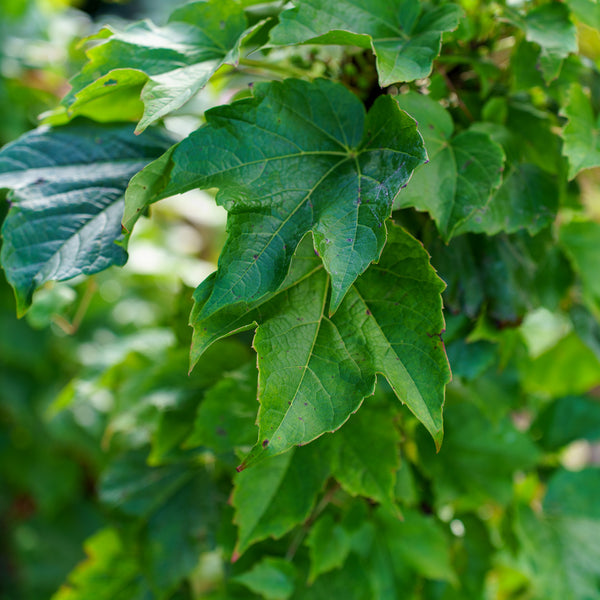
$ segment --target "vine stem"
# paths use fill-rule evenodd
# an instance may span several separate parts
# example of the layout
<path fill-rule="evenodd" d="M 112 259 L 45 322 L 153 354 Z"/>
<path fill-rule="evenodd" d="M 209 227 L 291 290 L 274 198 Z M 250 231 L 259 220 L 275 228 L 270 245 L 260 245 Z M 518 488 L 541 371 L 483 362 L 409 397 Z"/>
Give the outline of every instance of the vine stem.
<path fill-rule="evenodd" d="M 52 318 L 53 322 L 68 335 L 74 335 L 78 330 L 91 303 L 93 297 L 98 287 L 96 280 L 90 277 L 87 281 L 83 296 L 80 302 L 76 312 L 71 322 L 70 322 L 61 315 L 55 314 Z"/>
<path fill-rule="evenodd" d="M 272 71 L 272 72 L 287 76 L 303 78 L 307 76 L 306 71 L 287 66 L 280 65 L 246 58 L 240 58 L 239 63 L 242 66 L 249 67 L 253 69 Z"/>
<path fill-rule="evenodd" d="M 303 540 L 318 517 L 332 500 L 334 495 L 340 488 L 340 483 L 335 482 L 325 493 L 321 500 L 296 534 L 287 551 L 285 558 L 287 561 L 291 561 L 295 555 Z"/>
<path fill-rule="evenodd" d="M 459 106 L 469 121 L 474 122 L 475 120 L 471 112 L 460 96 L 454 84 L 448 75 L 445 69 L 440 69 L 440 73 L 449 89 L 456 97 Z"/>

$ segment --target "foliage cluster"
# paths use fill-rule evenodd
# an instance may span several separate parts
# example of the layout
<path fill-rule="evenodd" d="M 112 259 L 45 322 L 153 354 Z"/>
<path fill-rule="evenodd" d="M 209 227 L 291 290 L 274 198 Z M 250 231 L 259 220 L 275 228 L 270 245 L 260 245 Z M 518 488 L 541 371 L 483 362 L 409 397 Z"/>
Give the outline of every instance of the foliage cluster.
<path fill-rule="evenodd" d="M 58 105 L 43 113 L 43 123 L 0 150 L 0 189 L 4 195 L 1 262 L 22 320 L 16 320 L 9 286 L 2 282 L 0 357 L 0 598 L 66 600 L 318 599 L 323 598 L 454 600 L 502 599 L 591 600 L 600 596 L 600 473 L 593 443 L 600 438 L 600 202 L 597 187 L 600 162 L 600 4 L 593 0 L 503 2 L 391 0 L 202 0 L 176 6 L 164 25 L 148 20 L 107 25 L 69 50 L 77 72 Z M 62 91 L 63 67 L 48 62 L 33 69 L 3 42 L 0 105 L 15 118 L 1 124 L 0 135 L 6 142 L 27 127 L 27 118 Z M 32 3 L 0 3 L 0 29 L 35 38 L 48 23 L 30 29 Z M 214 209 L 207 198 L 227 210 L 226 236 L 201 214 Z M 181 239 L 195 240 L 184 256 Z M 205 266 L 219 256 L 216 272 Z"/>

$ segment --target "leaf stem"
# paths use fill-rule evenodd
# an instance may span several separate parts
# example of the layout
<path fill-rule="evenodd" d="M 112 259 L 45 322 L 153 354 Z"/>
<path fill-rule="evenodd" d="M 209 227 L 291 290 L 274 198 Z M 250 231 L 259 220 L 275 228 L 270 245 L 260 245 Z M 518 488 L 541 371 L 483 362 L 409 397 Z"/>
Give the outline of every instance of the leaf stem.
<path fill-rule="evenodd" d="M 275 63 L 271 63 L 258 60 L 254 60 L 246 58 L 240 58 L 239 63 L 242 66 L 260 70 L 266 70 L 286 76 L 304 78 L 307 76 L 307 72 L 303 70 L 288 66 L 280 65 Z"/>
<path fill-rule="evenodd" d="M 334 482 L 324 495 L 321 500 L 299 530 L 297 532 L 289 547 L 285 557 L 286 561 L 291 561 L 295 555 L 303 540 L 318 517 L 332 500 L 336 492 L 340 489 L 340 485 L 338 482 Z"/>
<path fill-rule="evenodd" d="M 95 279 L 90 277 L 87 281 L 83 296 L 80 302 L 76 312 L 71 322 L 70 322 L 61 315 L 55 314 L 52 318 L 53 322 L 68 335 L 74 335 L 78 330 L 91 303 L 91 301 L 98 287 Z"/>

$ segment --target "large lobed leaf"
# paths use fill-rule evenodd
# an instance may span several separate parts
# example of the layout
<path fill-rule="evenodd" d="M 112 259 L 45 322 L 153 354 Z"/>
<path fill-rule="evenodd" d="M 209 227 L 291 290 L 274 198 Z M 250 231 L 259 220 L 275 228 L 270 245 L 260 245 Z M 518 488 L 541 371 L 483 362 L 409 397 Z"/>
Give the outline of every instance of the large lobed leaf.
<path fill-rule="evenodd" d="M 302 43 L 325 44 L 339 44 L 371 48 L 376 56 L 380 85 L 384 87 L 399 82 L 410 81 L 428 76 L 431 72 L 433 60 L 439 55 L 442 33 L 456 29 L 462 11 L 457 4 L 445 3 L 438 7 L 428 7 L 424 9 L 418 0 L 339 0 L 334 3 L 323 0 L 295 0 L 295 7 L 284 11 L 280 17 L 280 23 L 271 31 L 270 40 L 275 46 Z"/>
<path fill-rule="evenodd" d="M 265 83 L 256 86 L 252 97 L 206 112 L 207 125 L 194 133 L 134 178 L 127 196 L 124 223 L 129 230 L 145 206 L 159 199 L 195 188 L 220 188 L 217 201 L 228 210 L 228 239 L 219 260 L 219 268 L 208 299 L 203 304 L 201 318 L 205 319 L 227 305 L 253 302 L 277 289 L 287 274 L 293 253 L 305 234 L 312 230 L 315 246 L 331 278 L 332 298 L 329 310 L 333 313 L 356 278 L 381 254 L 386 238 L 385 220 L 390 216 L 393 198 L 410 177 L 414 168 L 425 160 L 425 151 L 414 121 L 402 111 L 390 96 L 379 97 L 366 116 L 361 101 L 341 85 L 320 79 L 312 83 L 289 79 L 281 83 Z"/>
<path fill-rule="evenodd" d="M 396 208 L 412 207 L 429 212 L 436 223 L 444 241 L 450 240 L 471 217 L 489 203 L 493 192 L 500 183 L 504 160 L 503 149 L 485 133 L 468 130 L 453 136 L 453 123 L 449 112 L 431 98 L 412 92 L 398 96 L 397 100 L 401 108 L 416 118 L 426 146 L 430 161 L 416 171 L 409 187 L 399 194 L 395 203 Z"/>
<path fill-rule="evenodd" d="M 304 444 L 327 432 L 339 428 L 374 389 L 377 372 L 385 376 L 397 395 L 424 424 L 439 447 L 442 437 L 442 408 L 445 385 L 451 376 L 440 336 L 445 326 L 441 311 L 441 295 L 444 285 L 429 264 L 429 257 L 419 242 L 399 228 L 391 226 L 387 246 L 379 263 L 374 265 L 353 284 L 334 316 L 328 316 L 329 278 L 311 248 L 308 239 L 299 249 L 288 277 L 279 291 L 249 306 L 243 304 L 227 307 L 206 319 L 203 307 L 210 297 L 217 277 L 212 275 L 196 290 L 191 322 L 194 328 L 192 363 L 196 362 L 204 350 L 216 340 L 233 332 L 258 326 L 254 344 L 258 354 L 259 378 L 259 440 L 243 465 L 247 466 L 266 456 L 278 454 L 297 444 Z"/>
<path fill-rule="evenodd" d="M 209 0 L 189 3 L 176 9 L 165 26 L 159 27 L 148 21 L 135 22 L 120 33 L 104 29 L 87 40 L 100 42 L 87 51 L 88 60 L 81 72 L 71 80 L 72 89 L 62 101 L 63 109 L 50 118 L 50 122 L 58 122 L 76 115 L 90 116 L 99 121 L 128 119 L 139 120 L 136 132 L 140 132 L 159 119 L 179 108 L 207 84 L 211 76 L 224 64 L 235 64 L 239 58 L 240 44 L 253 29 L 246 29 L 246 20 L 242 7 L 232 0 Z"/>
<path fill-rule="evenodd" d="M 123 265 L 127 259 L 126 251 L 114 242 L 122 237 L 121 228 L 124 192 L 130 178 L 171 144 L 173 139 L 155 130 L 137 138 L 133 133 L 133 127 L 121 125 L 101 125 L 88 122 L 76 122 L 61 128 L 42 127 L 26 134 L 0 151 L 0 188 L 8 188 L 11 206 L 2 228 L 3 243 L 1 261 L 8 280 L 15 289 L 18 313 L 22 314 L 29 308 L 34 290 L 49 280 L 65 280 L 80 274 L 92 274 L 113 265 Z"/>

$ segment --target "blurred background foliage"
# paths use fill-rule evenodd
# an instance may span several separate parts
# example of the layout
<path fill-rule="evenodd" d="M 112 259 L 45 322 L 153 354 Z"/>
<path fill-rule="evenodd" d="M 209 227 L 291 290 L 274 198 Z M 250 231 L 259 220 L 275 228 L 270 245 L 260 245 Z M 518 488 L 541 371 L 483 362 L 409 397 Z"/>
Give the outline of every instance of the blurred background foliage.
<path fill-rule="evenodd" d="M 305 579 L 316 580 L 311 598 L 338 598 L 351 587 L 358 599 L 367 587 L 383 596 L 399 582 L 416 597 L 450 600 L 560 598 L 564 590 L 592 591 L 600 578 L 600 514 L 589 498 L 597 497 L 600 427 L 597 387 L 600 383 L 600 332 L 592 314 L 575 301 L 570 310 L 558 310 L 574 276 L 569 261 L 558 251 L 549 251 L 545 235 L 464 236 L 445 249 L 430 246 L 434 263 L 449 284 L 444 303 L 456 314 L 448 314 L 445 339 L 454 374 L 445 409 L 445 442 L 439 456 L 417 421 L 389 401 L 382 384 L 364 416 L 378 422 L 380 408 L 393 415 L 393 442 L 399 441 L 403 459 L 398 469 L 395 495 L 406 519 L 401 522 L 333 484 L 327 491 L 328 503 L 311 514 L 313 532 L 301 527 L 285 542 L 268 539 L 249 549 L 235 565 L 229 564 L 236 538 L 230 499 L 232 474 L 241 450 L 255 439 L 255 358 L 249 347 L 250 334 L 218 344 L 189 377 L 187 371 L 191 331 L 187 325 L 193 289 L 214 267 L 224 236 L 225 216 L 208 194 L 196 192 L 155 205 L 151 219 L 139 223 L 129 246 L 130 258 L 125 268 L 43 287 L 26 317 L 17 321 L 12 290 L 0 277 L 0 600 L 150 599 L 291 597 L 293 577 L 283 560 L 264 556 L 294 554 Z M 121 2 L 50 0 L 0 0 L 0 145 L 36 126 L 39 114 L 54 108 L 85 59 L 78 41 L 107 22 L 150 17 L 160 23 L 173 6 L 161 0 Z M 586 205 L 568 208 L 598 215 L 596 172 L 580 178 Z M 170 125 L 182 133 L 198 124 L 191 105 Z M 318 449 L 332 442 L 327 438 L 298 451 L 307 464 L 318 464 Z M 398 215 L 411 230 L 429 235 L 418 214 Z M 514 92 L 531 85 L 532 74 L 515 68 Z M 203 97 L 202 108 L 223 98 L 217 81 Z M 583 50 L 589 55 L 599 52 L 596 38 L 585 29 Z M 443 80 L 434 76 L 428 84 L 441 97 L 448 93 Z M 361 59 L 358 54 L 352 65 L 341 65 L 351 84 Z M 562 278 L 548 284 L 542 256 Z M 506 108 L 488 107 L 489 127 Z M 464 257 L 485 255 L 487 264 L 463 263 Z M 477 74 L 490 85 L 497 73 L 493 71 Z M 482 11 L 480 27 L 492 27 L 491 17 Z M 528 264 L 542 264 L 532 281 Z M 452 279 L 460 263 L 462 280 Z M 483 304 L 488 317 L 477 319 Z M 540 516 L 542 504 L 552 517 Z M 352 427 L 363 434 L 359 419 Z M 371 564 L 369 583 L 364 564 Z M 474 97 L 471 111 L 480 110 Z M 69 578 L 72 587 L 59 587 Z"/>

